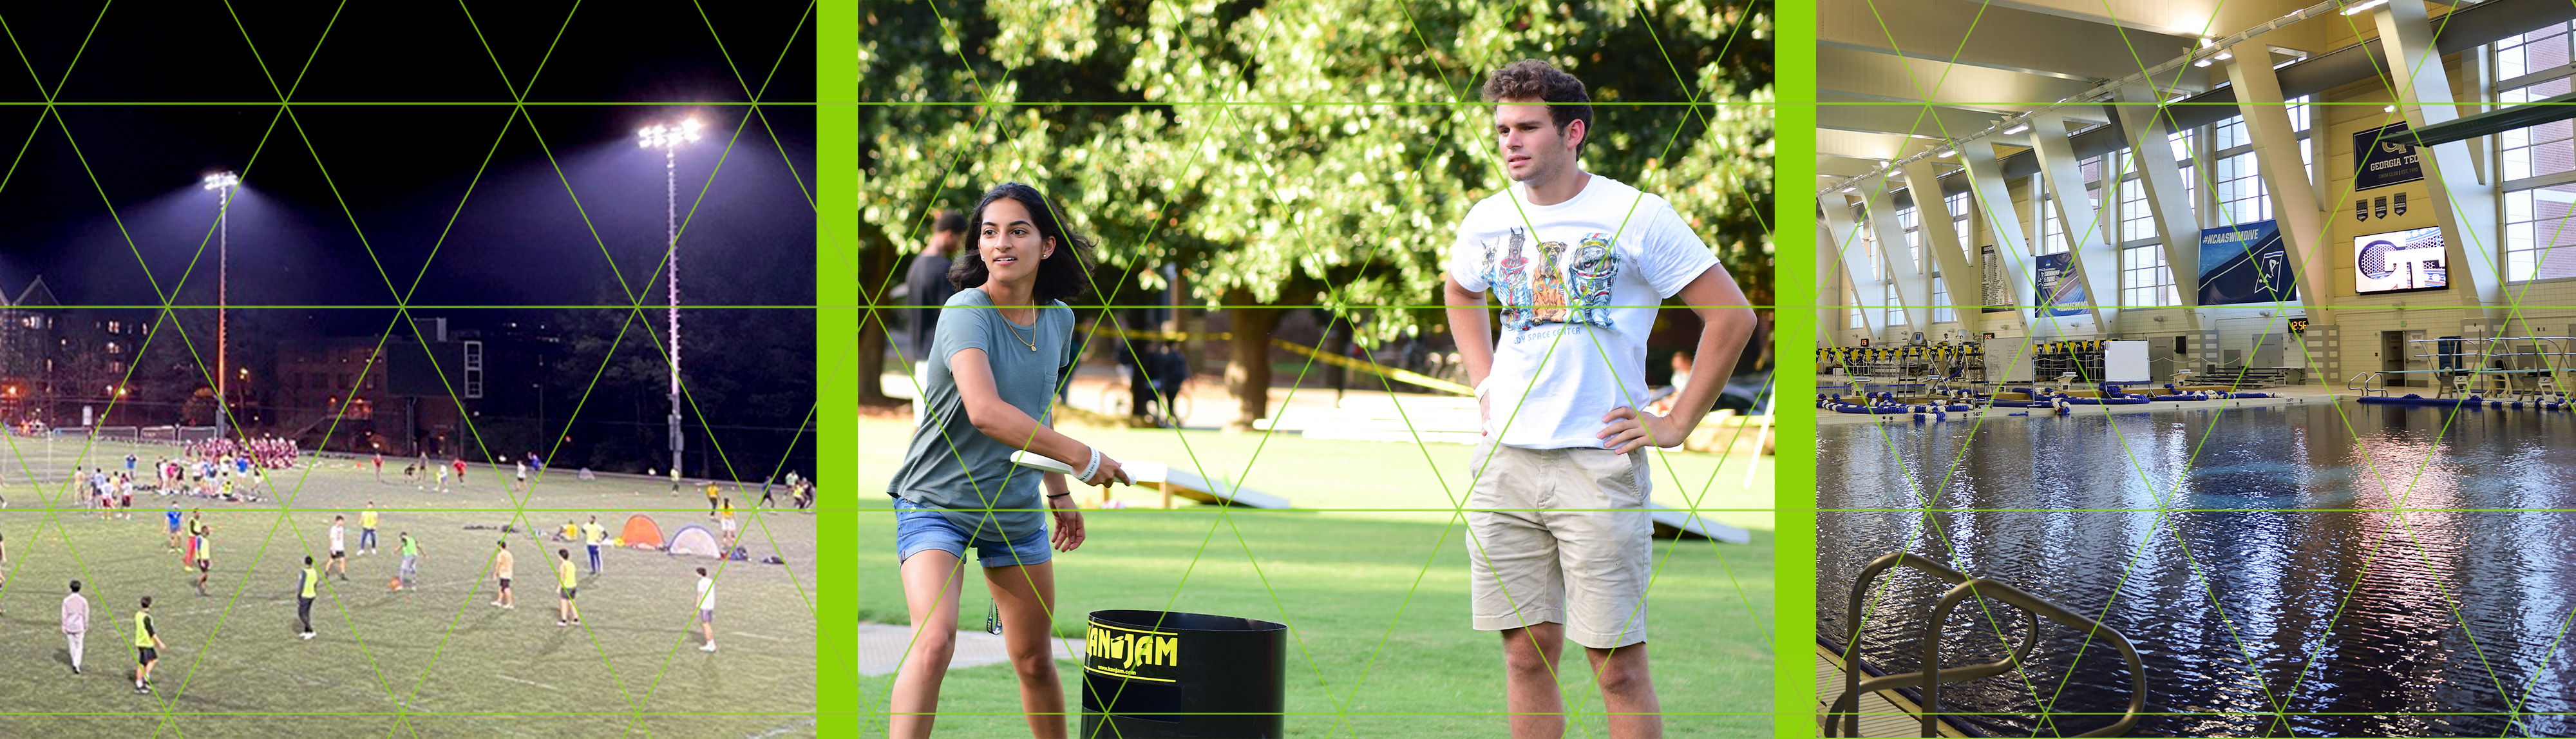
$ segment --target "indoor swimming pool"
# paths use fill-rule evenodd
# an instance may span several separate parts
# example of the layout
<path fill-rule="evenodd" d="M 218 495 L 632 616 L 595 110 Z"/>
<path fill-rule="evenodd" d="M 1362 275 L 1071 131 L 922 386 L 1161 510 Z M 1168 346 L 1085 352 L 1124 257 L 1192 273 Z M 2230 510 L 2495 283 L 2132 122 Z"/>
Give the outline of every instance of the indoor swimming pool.
<path fill-rule="evenodd" d="M 1998 419 L 1983 422 L 1854 424 L 1819 428 L 1818 635 L 1838 649 L 1850 633 L 1848 602 L 1856 572 L 1874 557 L 1907 550 L 1974 576 L 1993 578 L 2100 620 L 2136 644 L 2148 678 L 2146 713 L 2133 735 L 2576 736 L 2576 652 L 2566 645 L 2576 585 L 2576 413 L 2503 410 L 2453 411 L 2323 401 L 2285 407 Z M 1984 712 L 1968 722 L 2000 735 L 2070 735 L 2112 723 L 2130 697 L 2128 668 L 2112 649 L 2071 629 L 2048 627 L 2024 671 L 1941 688 L 1945 712 Z M 1884 673 L 1920 669 L 1924 616 L 1949 585 L 1897 569 L 1867 596 L 1860 657 Z M 2005 650 L 1972 601 L 1942 628 L 1945 666 L 1997 659 Z M 2015 641 L 2026 626 L 1994 608 Z"/>

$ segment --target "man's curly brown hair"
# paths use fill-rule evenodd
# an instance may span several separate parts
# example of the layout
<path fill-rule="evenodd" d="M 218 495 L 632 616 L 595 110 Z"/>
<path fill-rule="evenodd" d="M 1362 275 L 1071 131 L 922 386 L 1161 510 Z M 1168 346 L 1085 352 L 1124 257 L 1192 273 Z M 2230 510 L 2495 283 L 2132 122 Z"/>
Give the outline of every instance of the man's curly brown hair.
<path fill-rule="evenodd" d="M 1540 59 L 1524 59 L 1495 70 L 1481 89 L 1486 102 L 1498 102 L 1506 100 L 1548 102 L 1551 120 L 1562 134 L 1569 122 L 1582 121 L 1586 129 L 1586 144 L 1593 125 L 1593 115 L 1585 85 L 1578 79 Z"/>

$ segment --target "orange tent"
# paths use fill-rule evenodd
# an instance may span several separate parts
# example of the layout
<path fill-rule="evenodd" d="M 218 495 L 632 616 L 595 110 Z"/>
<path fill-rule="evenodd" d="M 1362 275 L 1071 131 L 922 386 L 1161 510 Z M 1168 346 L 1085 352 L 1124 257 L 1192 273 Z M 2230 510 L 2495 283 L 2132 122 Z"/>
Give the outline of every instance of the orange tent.
<path fill-rule="evenodd" d="M 659 549 L 663 544 L 663 538 L 659 527 L 647 516 L 638 514 L 630 517 L 624 525 L 620 537 L 625 546 L 649 549 Z"/>

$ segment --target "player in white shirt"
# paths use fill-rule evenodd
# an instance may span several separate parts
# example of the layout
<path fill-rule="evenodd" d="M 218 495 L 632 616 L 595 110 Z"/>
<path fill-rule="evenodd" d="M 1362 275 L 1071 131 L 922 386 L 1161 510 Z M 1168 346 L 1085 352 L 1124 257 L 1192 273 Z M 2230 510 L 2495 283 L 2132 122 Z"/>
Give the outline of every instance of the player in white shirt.
<path fill-rule="evenodd" d="M 712 626 L 714 615 L 714 583 L 706 568 L 700 567 L 695 569 L 699 577 L 697 584 L 699 623 L 704 642 L 700 651 L 713 652 L 716 648 L 712 631 Z"/>
<path fill-rule="evenodd" d="M 325 576 L 336 570 L 343 581 L 348 581 L 345 526 L 345 516 L 335 515 L 328 531 L 328 558 L 322 571 Z"/>

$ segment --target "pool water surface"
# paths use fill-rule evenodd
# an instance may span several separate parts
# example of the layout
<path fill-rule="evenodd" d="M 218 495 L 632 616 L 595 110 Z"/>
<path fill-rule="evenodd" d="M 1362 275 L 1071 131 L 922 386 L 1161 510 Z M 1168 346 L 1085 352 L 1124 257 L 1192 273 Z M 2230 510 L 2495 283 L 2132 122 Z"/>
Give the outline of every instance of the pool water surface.
<path fill-rule="evenodd" d="M 2018 418 L 1971 422 L 1830 425 L 1819 429 L 1818 634 L 1838 649 L 1851 633 L 1847 605 L 1853 578 L 1865 562 L 1895 551 L 1910 551 L 1975 576 L 1995 578 L 2100 620 L 2135 643 L 2147 668 L 2148 701 L 2135 735 L 2576 736 L 2576 660 L 2566 644 L 2576 591 L 2576 414 L 2509 410 L 2453 411 L 2324 401 L 2287 407 Z M 2000 735 L 2071 734 L 2108 724 L 2127 705 L 2130 677 L 2113 649 L 2072 629 L 2049 627 L 2023 672 L 1943 687 L 1943 708 L 1982 714 L 1968 721 Z M 1948 584 L 1914 573 L 1891 570 L 1865 600 L 1860 656 L 1886 672 L 1920 669 L 1922 620 Z M 1944 624 L 1945 666 L 2002 656 L 1996 618 L 2017 641 L 2025 628 L 2000 605 L 1988 614 L 1969 603 Z"/>

